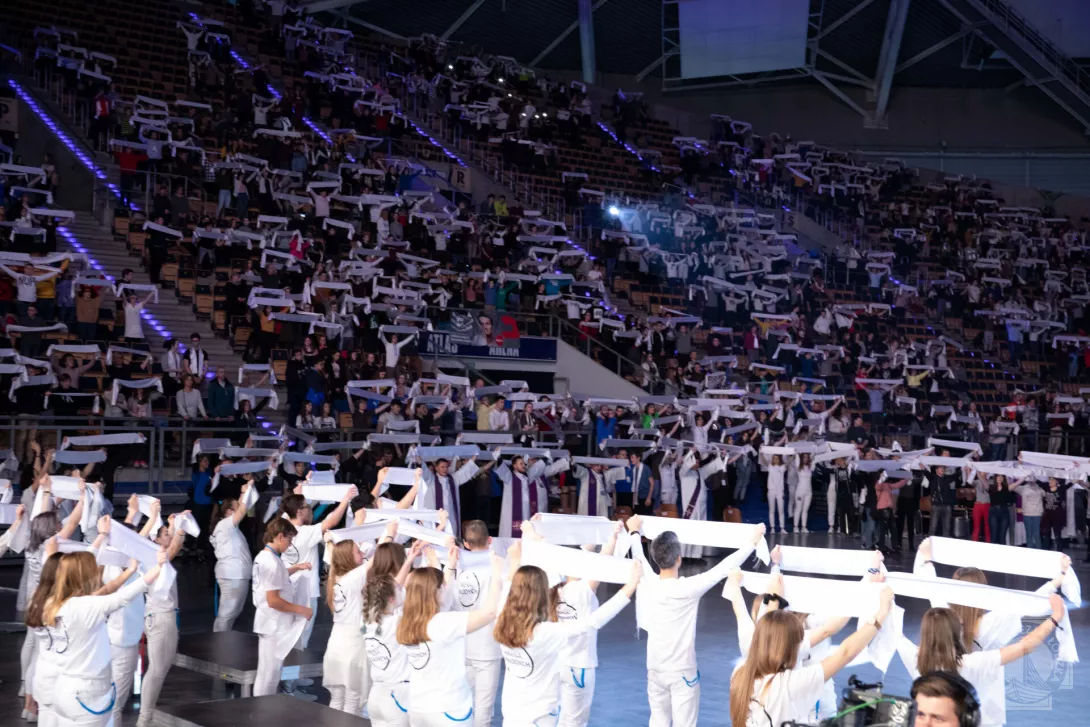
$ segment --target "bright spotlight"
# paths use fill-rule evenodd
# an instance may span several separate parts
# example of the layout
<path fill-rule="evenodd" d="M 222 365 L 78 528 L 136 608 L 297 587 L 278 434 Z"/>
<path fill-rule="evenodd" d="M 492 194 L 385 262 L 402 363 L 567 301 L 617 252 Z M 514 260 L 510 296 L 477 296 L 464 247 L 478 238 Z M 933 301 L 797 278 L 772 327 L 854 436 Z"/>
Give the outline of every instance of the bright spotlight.
<path fill-rule="evenodd" d="M 498 83 L 503 84 L 505 81 L 505 79 L 503 78 L 499 78 L 498 81 Z"/>
<path fill-rule="evenodd" d="M 614 217 L 618 217 L 620 213 L 619 207 L 615 206 L 610 206 L 608 209 L 609 214 Z"/>

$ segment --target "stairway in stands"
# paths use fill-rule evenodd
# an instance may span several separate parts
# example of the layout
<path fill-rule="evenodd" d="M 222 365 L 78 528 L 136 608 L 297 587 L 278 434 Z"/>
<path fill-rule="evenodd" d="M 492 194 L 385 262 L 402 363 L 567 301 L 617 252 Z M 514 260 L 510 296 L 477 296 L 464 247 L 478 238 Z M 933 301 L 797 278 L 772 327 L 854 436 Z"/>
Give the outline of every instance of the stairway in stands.
<path fill-rule="evenodd" d="M 197 319 L 191 302 L 179 300 L 174 290 L 165 288 L 160 290 L 159 303 L 150 302 L 145 310 L 144 333 L 157 360 L 163 351 L 163 341 L 172 336 L 188 347 L 190 335 L 195 332 L 201 335 L 203 349 L 207 352 L 210 366 L 223 365 L 227 367 L 229 378 L 233 379 L 243 362 L 242 358 L 232 350 L 229 341 L 215 336 L 208 322 Z M 112 230 L 104 228 L 88 215 L 77 214 L 77 218 L 66 227 L 67 233 L 59 242 L 76 252 L 85 253 L 100 267 L 98 271 L 118 280 L 123 270 L 129 268 L 134 271 L 133 278 L 135 283 L 150 284 L 150 278 L 140 265 L 140 259 L 129 253 L 124 240 L 116 237 Z"/>

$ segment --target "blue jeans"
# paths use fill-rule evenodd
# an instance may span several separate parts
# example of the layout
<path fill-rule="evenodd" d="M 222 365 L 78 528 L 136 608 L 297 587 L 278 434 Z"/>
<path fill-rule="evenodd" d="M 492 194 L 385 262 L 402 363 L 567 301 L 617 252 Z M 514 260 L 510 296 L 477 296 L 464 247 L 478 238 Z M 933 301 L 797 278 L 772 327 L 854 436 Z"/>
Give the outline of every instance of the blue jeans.
<path fill-rule="evenodd" d="M 216 213 L 217 217 L 221 214 L 223 210 L 230 208 L 232 197 L 231 189 L 220 189 L 218 193 L 218 201 Z"/>
<path fill-rule="evenodd" d="M 1042 549 L 1041 534 L 1041 516 L 1025 516 L 1024 514 L 1023 518 L 1026 536 L 1027 548 Z"/>
<path fill-rule="evenodd" d="M 876 523 L 874 512 L 868 508 L 863 511 L 864 519 L 862 523 L 862 537 L 864 545 L 868 550 L 874 547 Z"/>
<path fill-rule="evenodd" d="M 1009 507 L 992 505 L 989 509 L 989 524 L 991 535 L 991 542 L 995 544 L 1007 545 L 1007 530 L 1009 526 L 1010 511 Z"/>

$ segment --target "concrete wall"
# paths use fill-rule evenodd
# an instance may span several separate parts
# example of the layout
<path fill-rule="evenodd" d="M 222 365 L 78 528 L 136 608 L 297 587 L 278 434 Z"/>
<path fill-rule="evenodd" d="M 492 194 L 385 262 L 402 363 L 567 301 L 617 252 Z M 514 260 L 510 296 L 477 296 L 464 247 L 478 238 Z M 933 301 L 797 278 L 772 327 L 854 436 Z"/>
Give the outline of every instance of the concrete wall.
<path fill-rule="evenodd" d="M 55 200 L 56 206 L 65 209 L 84 211 L 91 209 L 92 193 L 95 181 L 93 174 L 86 169 L 71 152 L 26 105 L 21 103 L 19 111 L 19 137 L 14 149 L 26 166 L 37 166 L 41 164 L 46 153 L 52 154 L 56 164 L 60 178 L 60 188 Z"/>
<path fill-rule="evenodd" d="M 554 382 L 554 392 L 559 393 L 579 393 L 608 398 L 630 398 L 636 396 L 645 396 L 647 392 L 602 366 L 562 340 L 558 340 L 558 357 Z"/>

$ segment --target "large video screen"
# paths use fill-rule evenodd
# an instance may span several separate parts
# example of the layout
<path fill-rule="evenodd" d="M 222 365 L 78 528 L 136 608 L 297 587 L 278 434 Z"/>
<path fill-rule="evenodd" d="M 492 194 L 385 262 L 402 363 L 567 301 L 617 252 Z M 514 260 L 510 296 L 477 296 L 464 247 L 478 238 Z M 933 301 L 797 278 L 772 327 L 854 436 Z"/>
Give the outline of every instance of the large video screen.
<path fill-rule="evenodd" d="M 682 78 L 700 78 L 796 68 L 805 65 L 809 0 L 689 0 L 678 3 Z"/>

